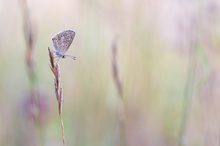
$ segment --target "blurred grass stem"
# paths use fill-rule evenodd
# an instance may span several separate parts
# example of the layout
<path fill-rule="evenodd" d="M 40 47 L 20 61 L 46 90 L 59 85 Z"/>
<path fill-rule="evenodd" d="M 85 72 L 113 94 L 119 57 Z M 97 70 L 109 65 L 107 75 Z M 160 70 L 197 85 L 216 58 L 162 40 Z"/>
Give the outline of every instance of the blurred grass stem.
<path fill-rule="evenodd" d="M 189 49 L 188 64 L 188 72 L 187 79 L 185 87 L 183 102 L 182 116 L 180 128 L 178 140 L 178 146 L 183 146 L 185 145 L 184 141 L 184 137 L 186 132 L 187 124 L 188 119 L 189 119 L 192 103 L 193 94 L 194 88 L 195 79 L 196 71 L 196 66 L 195 51 L 196 43 L 193 43 L 192 46 L 193 47 Z"/>
<path fill-rule="evenodd" d="M 122 146 L 126 146 L 125 137 L 125 113 L 123 97 L 123 92 L 122 85 L 121 81 L 119 77 L 118 64 L 118 59 L 117 55 L 118 49 L 117 42 L 118 38 L 117 37 L 113 40 L 112 45 L 112 74 L 113 80 L 117 90 L 119 97 L 119 101 L 117 113 L 118 122 L 119 130 L 119 145 Z"/>
<path fill-rule="evenodd" d="M 30 83 L 30 91 L 29 93 L 33 101 L 33 106 L 40 108 L 36 105 L 39 105 L 39 96 L 38 98 L 39 92 L 37 86 L 37 78 L 36 74 L 35 65 L 34 50 L 36 42 L 36 34 L 30 17 L 30 13 L 28 5 L 27 0 L 20 0 L 20 5 L 22 10 L 23 22 L 23 32 L 25 41 L 26 49 L 25 61 L 26 65 L 27 72 Z M 39 116 L 36 116 L 35 121 L 34 120 L 36 132 L 37 132 L 37 130 L 36 128 L 39 127 L 38 133 L 40 140 L 41 146 L 45 145 L 44 144 L 44 136 L 42 127 Z"/>

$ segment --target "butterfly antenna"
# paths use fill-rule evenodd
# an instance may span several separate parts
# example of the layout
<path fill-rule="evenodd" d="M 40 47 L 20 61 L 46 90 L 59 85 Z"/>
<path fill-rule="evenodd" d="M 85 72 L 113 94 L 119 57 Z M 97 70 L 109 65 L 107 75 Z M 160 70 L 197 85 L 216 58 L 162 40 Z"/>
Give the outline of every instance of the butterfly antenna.
<path fill-rule="evenodd" d="M 65 55 L 65 56 L 70 58 L 74 60 L 76 60 L 76 57 L 74 56 L 69 55 Z"/>

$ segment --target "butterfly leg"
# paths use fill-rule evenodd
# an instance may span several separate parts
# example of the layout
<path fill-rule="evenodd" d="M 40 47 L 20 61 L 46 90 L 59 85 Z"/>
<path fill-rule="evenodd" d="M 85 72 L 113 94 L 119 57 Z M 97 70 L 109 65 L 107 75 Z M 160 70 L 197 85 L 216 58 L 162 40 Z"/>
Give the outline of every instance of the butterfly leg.
<path fill-rule="evenodd" d="M 53 57 L 56 59 L 55 62 L 55 64 L 59 64 L 57 63 L 59 62 L 61 58 L 57 56 Z"/>

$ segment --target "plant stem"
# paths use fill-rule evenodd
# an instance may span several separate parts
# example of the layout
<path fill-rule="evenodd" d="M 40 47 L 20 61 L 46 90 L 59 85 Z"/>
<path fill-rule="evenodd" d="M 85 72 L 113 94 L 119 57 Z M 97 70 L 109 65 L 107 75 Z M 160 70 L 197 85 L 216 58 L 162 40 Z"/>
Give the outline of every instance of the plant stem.
<path fill-rule="evenodd" d="M 191 49 L 189 51 L 189 59 L 188 64 L 189 62 L 188 69 L 188 74 L 185 89 L 184 93 L 184 97 L 182 113 L 182 118 L 181 122 L 179 135 L 178 142 L 178 146 L 184 146 L 184 137 L 187 125 L 187 121 L 188 121 L 192 104 L 193 91 L 195 78 L 196 66 L 195 54 L 194 50 L 196 46 L 197 45 L 193 45 Z"/>
<path fill-rule="evenodd" d="M 65 146 L 65 140 L 64 131 L 64 127 L 62 115 L 62 111 L 63 95 L 63 91 L 61 85 L 61 81 L 60 68 L 58 63 L 57 62 L 55 63 L 54 55 L 52 51 L 51 51 L 49 47 L 48 49 L 49 53 L 50 65 L 51 70 L 54 76 L 54 84 L 56 97 L 58 104 L 58 111 L 60 120 L 61 128 L 61 133 L 63 146 Z"/>
<path fill-rule="evenodd" d="M 59 115 L 61 127 L 62 138 L 63 146 L 65 146 L 65 141 L 64 130 L 64 126 L 63 122 L 62 113 L 60 114 Z"/>
<path fill-rule="evenodd" d="M 120 146 L 126 146 L 125 135 L 125 112 L 123 96 L 123 88 L 122 83 L 119 77 L 118 57 L 117 55 L 118 51 L 117 40 L 118 39 L 117 37 L 113 40 L 112 45 L 112 74 L 113 80 L 117 90 L 119 96 L 118 101 L 119 99 L 119 103 L 117 111 L 118 128 L 119 130 L 119 142 L 118 142 Z"/>

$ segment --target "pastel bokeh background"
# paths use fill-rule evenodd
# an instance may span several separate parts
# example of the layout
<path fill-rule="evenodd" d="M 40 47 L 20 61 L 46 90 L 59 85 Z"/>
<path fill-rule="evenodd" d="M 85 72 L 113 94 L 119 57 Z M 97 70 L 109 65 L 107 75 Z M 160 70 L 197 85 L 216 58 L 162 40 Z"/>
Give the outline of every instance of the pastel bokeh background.
<path fill-rule="evenodd" d="M 67 53 L 77 57 L 76 61 L 65 59 L 60 61 L 61 68 L 62 84 L 64 91 L 63 116 L 66 142 L 66 146 L 183 146 L 220 146 L 220 32 L 220 2 L 216 0 L 61 0 L 27 0 L 28 13 L 34 31 L 33 35 L 36 41 L 34 47 L 35 70 L 37 78 L 36 85 L 40 93 L 40 114 L 43 118 L 41 124 L 37 124 L 32 114 L 39 111 L 36 107 L 32 107 L 29 95 L 30 86 L 25 60 L 26 46 L 24 36 L 24 30 L 29 28 L 24 27 L 24 15 L 22 5 L 22 0 L 0 0 L 0 146 L 62 146 L 60 124 L 54 90 L 53 76 L 49 67 L 48 46 L 52 47 L 51 36 L 67 27 L 76 30 L 76 37 Z M 123 92 L 122 98 L 118 92 L 112 71 L 112 46 L 117 36 L 117 69 Z M 119 124 L 121 116 L 123 124 Z M 123 141 L 122 145 L 119 141 Z"/>

